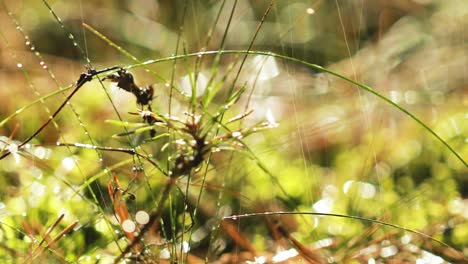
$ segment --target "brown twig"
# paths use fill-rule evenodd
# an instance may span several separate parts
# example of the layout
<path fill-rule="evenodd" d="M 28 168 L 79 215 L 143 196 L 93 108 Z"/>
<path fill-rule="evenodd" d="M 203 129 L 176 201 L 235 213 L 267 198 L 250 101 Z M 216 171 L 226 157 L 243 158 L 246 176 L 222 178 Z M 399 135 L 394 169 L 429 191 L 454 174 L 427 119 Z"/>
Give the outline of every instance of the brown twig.
<path fill-rule="evenodd" d="M 119 67 L 111 67 L 98 71 L 91 69 L 86 73 L 82 73 L 79 78 L 75 85 L 75 89 L 69 94 L 63 102 L 57 109 L 42 126 L 37 129 L 34 133 L 18 145 L 18 150 L 29 142 L 41 132 L 60 112 L 63 108 L 80 88 L 86 83 L 92 80 L 93 77 L 101 73 L 117 69 Z M 0 160 L 6 157 L 12 153 L 8 150 L 0 156 Z"/>

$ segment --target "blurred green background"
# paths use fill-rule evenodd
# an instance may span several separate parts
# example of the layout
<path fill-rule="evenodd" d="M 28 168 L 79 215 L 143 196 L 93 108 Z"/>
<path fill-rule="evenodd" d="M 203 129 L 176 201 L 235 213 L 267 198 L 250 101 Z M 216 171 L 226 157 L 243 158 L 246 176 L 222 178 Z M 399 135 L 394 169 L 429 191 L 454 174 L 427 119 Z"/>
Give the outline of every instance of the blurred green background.
<path fill-rule="evenodd" d="M 328 217 L 282 217 L 280 222 L 302 243 L 314 249 L 331 263 L 384 263 L 388 260 L 415 263 L 441 263 L 442 259 L 461 263 L 468 254 L 468 168 L 435 138 L 401 111 L 353 85 L 330 75 L 289 61 L 252 55 L 247 57 L 237 82 L 238 87 L 247 84 L 247 92 L 231 115 L 242 113 L 247 107 L 255 111 L 243 121 L 245 127 L 267 119 L 279 122 L 279 127 L 251 136 L 245 141 L 274 176 L 265 174 L 256 163 L 242 155 L 221 152 L 213 157 L 194 231 L 198 236 L 190 242 L 193 254 L 203 259 L 210 244 L 216 257 L 235 255 L 239 246 L 232 237 L 220 231 L 215 241 L 209 242 L 209 232 L 217 215 L 272 211 L 298 211 L 354 215 L 381 220 L 425 233 L 457 249 L 458 253 L 415 234 L 356 220 Z M 271 1 L 225 1 L 139 0 L 135 1 L 46 1 L 60 19 L 60 24 L 43 1 L 2 1 L 0 11 L 0 116 L 2 120 L 37 99 L 74 83 L 86 69 L 87 59 L 98 69 L 115 65 L 126 66 L 136 62 L 82 26 L 85 22 L 142 61 L 207 50 L 219 50 L 225 34 L 224 49 L 247 50 L 262 18 L 269 9 L 251 50 L 269 51 L 323 66 L 372 87 L 419 118 L 452 146 L 466 162 L 468 155 L 468 44 L 468 2 L 463 0 L 397 0 L 275 1 L 269 10 Z M 140 165 L 128 155 L 54 146 L 56 142 L 80 143 L 111 147 L 138 146 L 157 157 L 162 144 L 147 144 L 138 136 L 129 140 L 111 137 L 123 130 L 104 121 L 121 116 L 124 121 L 139 122 L 138 116 L 128 114 L 137 108 L 133 98 L 114 87 L 94 81 L 83 87 L 56 119 L 31 144 L 44 144 L 0 161 L 0 253 L 1 260 L 23 257 L 43 235 L 60 213 L 66 213 L 62 228 L 78 219 L 79 224 L 70 236 L 62 239 L 47 256 L 58 261 L 107 261 L 116 255 L 125 238 L 108 230 L 112 212 L 106 185 L 109 180 L 105 170 L 114 166 L 122 185 L 136 195 L 136 201 L 127 204 L 132 214 L 140 210 L 150 211 L 164 180 L 158 172 L 143 162 L 146 177 L 136 177 L 133 168 Z M 180 60 L 175 68 L 172 61 L 148 65 L 162 78 L 157 78 L 140 67 L 131 70 L 139 85 L 155 84 L 154 110 L 183 117 L 187 106 L 182 96 L 173 95 L 174 104 L 170 110 L 168 84 L 172 80 L 181 91 L 190 91 L 189 75 L 199 70 L 198 86 L 202 87 L 211 76 L 214 56 L 207 57 L 197 70 L 193 59 Z M 18 143 L 33 133 L 64 100 L 64 95 L 59 94 L 33 105 L 0 127 L 0 144 L 4 149 L 11 140 Z M 258 250 L 257 255 L 268 254 L 292 247 L 272 234 L 267 220 L 257 217 L 236 222 L 238 229 Z M 224 79 L 223 90 L 232 83 L 243 58 L 240 54 L 222 55 L 217 71 Z M 202 182 L 202 175 L 195 174 L 187 197 L 191 207 Z M 85 180 L 100 174 L 104 175 L 91 185 L 95 198 L 84 187 Z M 181 195 L 174 194 L 174 210 L 180 207 Z M 221 95 L 215 102 L 222 104 Z"/>

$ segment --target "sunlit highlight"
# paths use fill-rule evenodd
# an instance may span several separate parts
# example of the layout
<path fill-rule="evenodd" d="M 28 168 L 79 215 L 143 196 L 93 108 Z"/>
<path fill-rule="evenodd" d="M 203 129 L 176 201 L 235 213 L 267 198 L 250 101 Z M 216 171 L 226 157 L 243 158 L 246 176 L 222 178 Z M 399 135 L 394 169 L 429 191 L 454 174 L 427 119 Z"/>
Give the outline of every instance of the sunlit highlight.
<path fill-rule="evenodd" d="M 348 182 L 347 180 L 343 186 L 343 192 L 346 194 L 353 193 L 351 194 L 356 194 L 360 196 L 365 199 L 369 199 L 375 197 L 376 193 L 376 187 L 372 184 L 360 181 L 356 181 L 350 180 Z"/>
<path fill-rule="evenodd" d="M 266 114 L 266 118 L 268 122 L 271 127 L 278 127 L 279 125 L 279 123 L 277 123 L 272 111 L 270 108 L 268 108 Z"/>
<path fill-rule="evenodd" d="M 274 57 L 270 57 L 260 56 L 261 55 L 254 57 L 253 62 L 255 66 L 256 70 L 256 72 L 259 72 L 258 77 L 259 80 L 263 81 L 271 79 L 279 75 L 279 69 L 277 65 L 276 61 Z"/>
<path fill-rule="evenodd" d="M 275 255 L 272 259 L 273 262 L 280 262 L 285 261 L 289 259 L 297 256 L 298 254 L 297 250 L 295 249 L 290 249 L 288 250 L 282 251 Z"/>
<path fill-rule="evenodd" d="M 135 216 L 136 222 L 139 224 L 143 225 L 148 223 L 149 221 L 149 216 L 147 212 L 143 211 L 138 211 Z"/>
<path fill-rule="evenodd" d="M 122 222 L 122 228 L 125 232 L 130 233 L 135 231 L 136 227 L 135 223 L 132 221 L 128 219 Z"/>
<path fill-rule="evenodd" d="M 320 213 L 328 213 L 332 212 L 333 207 L 334 203 L 334 200 L 330 198 L 325 198 L 323 199 L 322 199 L 313 204 L 312 208 L 313 208 L 315 212 Z"/>
<path fill-rule="evenodd" d="M 75 167 L 76 163 L 75 165 L 75 161 L 74 159 L 70 157 L 67 157 L 62 160 L 62 164 L 63 168 L 67 171 L 70 171 Z"/>
<path fill-rule="evenodd" d="M 197 98 L 203 95 L 204 92 L 208 83 L 208 79 L 204 74 L 200 72 L 197 76 L 196 79 L 196 83 L 194 83 L 195 79 L 195 78 L 194 74 L 186 75 L 181 78 L 180 84 L 181 90 L 185 93 L 190 96 L 192 96 L 193 86 L 194 85 L 195 85 L 196 89 L 195 88 L 196 96 Z"/>

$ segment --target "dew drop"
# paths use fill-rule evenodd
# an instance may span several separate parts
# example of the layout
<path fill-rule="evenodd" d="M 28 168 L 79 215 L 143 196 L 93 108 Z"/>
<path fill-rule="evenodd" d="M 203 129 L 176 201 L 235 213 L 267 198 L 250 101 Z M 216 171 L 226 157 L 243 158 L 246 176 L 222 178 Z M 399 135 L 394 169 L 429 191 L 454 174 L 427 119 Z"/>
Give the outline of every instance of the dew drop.
<path fill-rule="evenodd" d="M 89 132 L 87 131 L 83 134 L 88 135 L 89 135 Z"/>
<path fill-rule="evenodd" d="M 30 50 L 33 51 L 35 50 L 35 47 L 33 46 L 31 46 Z"/>
<path fill-rule="evenodd" d="M 44 61 L 40 61 L 39 65 L 40 64 L 41 65 L 45 65 L 45 62 Z"/>
<path fill-rule="evenodd" d="M 26 41 L 25 44 L 26 45 L 28 46 L 32 43 L 30 41 Z"/>
<path fill-rule="evenodd" d="M 21 63 L 17 63 L 17 67 L 20 68 L 24 67 L 23 66 L 23 64 Z"/>

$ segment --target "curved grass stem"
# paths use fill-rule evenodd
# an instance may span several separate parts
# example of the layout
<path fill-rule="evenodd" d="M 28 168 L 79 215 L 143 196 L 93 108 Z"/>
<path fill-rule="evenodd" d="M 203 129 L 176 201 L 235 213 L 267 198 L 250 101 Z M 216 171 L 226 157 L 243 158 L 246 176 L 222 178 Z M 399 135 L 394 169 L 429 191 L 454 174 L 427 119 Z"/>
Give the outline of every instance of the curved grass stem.
<path fill-rule="evenodd" d="M 307 212 L 284 212 L 280 211 L 278 212 L 271 212 L 255 213 L 235 215 L 225 217 L 222 219 L 227 220 L 227 219 L 236 220 L 242 218 L 255 217 L 262 216 L 285 215 L 305 215 L 320 216 L 333 217 L 344 218 L 366 222 L 368 222 L 382 226 L 386 226 L 398 229 L 404 231 L 412 233 L 430 240 L 440 244 L 441 245 L 458 253 L 462 256 L 464 260 L 468 260 L 468 257 L 463 255 L 462 253 L 448 244 L 442 241 L 424 233 L 408 228 L 379 220 L 359 216 L 329 213 Z"/>
<path fill-rule="evenodd" d="M 330 74 L 357 86 L 361 89 L 366 91 L 376 96 L 387 103 L 393 106 L 415 121 L 439 141 L 460 161 L 468 168 L 468 163 L 464 159 L 452 146 L 421 120 L 410 112 L 384 95 L 375 90 L 369 86 L 358 82 L 334 71 L 318 65 L 295 58 L 270 52 L 260 51 L 238 50 L 219 50 L 217 51 L 206 51 L 181 55 L 167 57 L 165 58 L 151 60 L 138 64 L 128 66 L 127 69 L 138 67 L 161 62 L 184 58 L 208 55 L 227 54 L 248 54 L 268 56 L 302 64 L 308 67 Z"/>

